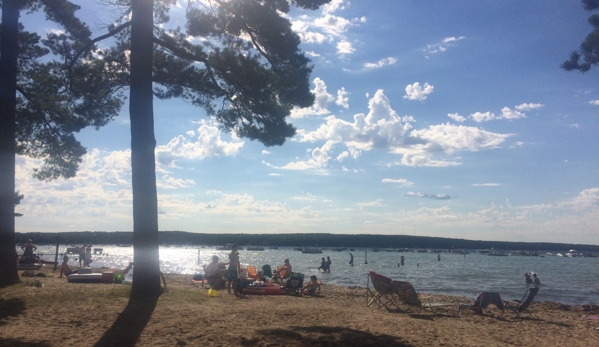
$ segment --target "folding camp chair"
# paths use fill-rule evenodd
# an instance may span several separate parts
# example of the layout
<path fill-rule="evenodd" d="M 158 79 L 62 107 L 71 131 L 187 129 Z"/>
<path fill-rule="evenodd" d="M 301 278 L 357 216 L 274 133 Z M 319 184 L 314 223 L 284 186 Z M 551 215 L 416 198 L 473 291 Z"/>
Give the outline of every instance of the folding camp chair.
<path fill-rule="evenodd" d="M 304 275 L 300 273 L 295 272 L 291 272 L 291 273 L 284 287 L 286 294 L 302 295 L 301 291 L 303 286 Z"/>
<path fill-rule="evenodd" d="M 412 284 L 408 282 L 400 281 L 392 281 L 391 283 L 396 293 L 398 299 L 402 302 L 410 306 L 418 308 L 417 314 L 418 313 L 425 309 L 429 309 L 436 314 L 436 309 L 444 307 L 449 307 L 456 306 L 456 304 L 447 302 L 433 302 L 431 296 L 419 296 L 416 292 Z"/>
<path fill-rule="evenodd" d="M 373 304 L 376 304 L 378 308 L 385 307 L 388 311 L 394 307 L 398 308 L 397 294 L 392 284 L 392 280 L 385 276 L 378 274 L 373 271 L 369 271 L 367 275 L 367 289 L 366 293 L 367 299 L 367 308 Z M 372 282 L 372 289 L 371 291 L 370 284 Z"/>
<path fill-rule="evenodd" d="M 248 278 L 250 278 L 255 279 L 257 275 L 256 271 L 256 267 L 254 266 L 248 266 L 247 269 Z"/>
<path fill-rule="evenodd" d="M 505 309 L 510 311 L 514 313 L 520 318 L 520 313 L 526 312 L 528 314 L 532 317 L 534 317 L 528 309 L 538 292 L 540 288 L 536 287 L 534 288 L 529 288 L 525 293 L 521 300 L 517 301 L 503 301 L 504 307 Z"/>

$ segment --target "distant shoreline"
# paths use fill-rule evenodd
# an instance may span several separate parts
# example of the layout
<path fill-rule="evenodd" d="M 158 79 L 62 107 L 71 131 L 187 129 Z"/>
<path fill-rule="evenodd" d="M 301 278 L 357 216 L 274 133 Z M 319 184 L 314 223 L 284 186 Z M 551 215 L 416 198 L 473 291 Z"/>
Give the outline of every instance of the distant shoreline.
<path fill-rule="evenodd" d="M 488 241 L 404 235 L 338 234 L 319 233 L 291 234 L 219 234 L 197 233 L 178 231 L 160 231 L 159 236 L 160 245 L 194 245 L 217 246 L 229 243 L 236 243 L 242 246 L 252 246 L 311 247 L 381 248 L 413 248 L 436 249 L 445 251 L 462 249 L 469 250 L 479 249 L 520 250 L 566 251 L 570 249 L 575 249 L 579 252 L 599 252 L 599 245 L 571 244 L 564 243 L 532 242 Z M 133 244 L 133 232 L 115 231 L 111 232 L 99 231 L 69 232 L 52 233 L 38 232 L 24 233 L 16 232 L 16 244 L 25 242 L 30 238 L 37 244 L 57 244 L 57 235 L 61 244 Z"/>

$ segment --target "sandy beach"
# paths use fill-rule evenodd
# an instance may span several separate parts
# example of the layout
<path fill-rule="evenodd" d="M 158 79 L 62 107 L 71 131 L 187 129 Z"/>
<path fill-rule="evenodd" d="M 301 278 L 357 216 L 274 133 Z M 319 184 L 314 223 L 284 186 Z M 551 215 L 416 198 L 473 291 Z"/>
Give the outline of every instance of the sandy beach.
<path fill-rule="evenodd" d="M 167 289 L 156 302 L 128 305 L 129 286 L 117 284 L 68 284 L 65 278 L 22 278 L 22 284 L 0 289 L 0 346 L 167 346 L 454 346 L 599 346 L 599 321 L 582 318 L 599 315 L 599 307 L 595 305 L 572 306 L 551 302 L 533 302 L 534 319 L 525 315 L 521 319 L 510 312 L 502 312 L 492 305 L 479 316 L 469 310 L 425 311 L 419 313 L 407 307 L 392 312 L 372 306 L 366 308 L 366 289 L 362 287 L 342 287 L 323 284 L 321 297 L 271 296 L 250 296 L 240 299 L 221 290 L 217 297 L 208 297 L 206 289 L 194 284 L 190 275 L 172 275 L 166 274 Z M 436 295 L 435 300 L 456 302 L 471 302 L 475 299 Z"/>

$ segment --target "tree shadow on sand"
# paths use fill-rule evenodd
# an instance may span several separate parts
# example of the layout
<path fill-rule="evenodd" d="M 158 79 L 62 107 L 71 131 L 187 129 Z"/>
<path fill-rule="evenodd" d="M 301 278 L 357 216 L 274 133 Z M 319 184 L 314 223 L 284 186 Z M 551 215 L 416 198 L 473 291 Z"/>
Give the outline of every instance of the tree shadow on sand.
<path fill-rule="evenodd" d="M 377 346 L 400 347 L 410 347 L 410 345 L 399 337 L 382 334 L 379 335 L 364 331 L 343 327 L 313 326 L 305 327 L 293 326 L 288 329 L 266 329 L 256 331 L 257 335 L 268 339 L 270 343 L 285 345 L 304 345 L 328 347 L 339 346 Z M 256 343 L 253 339 L 242 339 L 242 345 L 246 345 L 250 346 Z M 296 343 L 289 344 L 292 341 Z"/>
<path fill-rule="evenodd" d="M 98 347 L 109 346 L 135 346 L 141 334 L 149 321 L 158 301 L 158 297 L 151 297 L 140 299 L 130 299 L 126 307 L 117 318 L 113 324 L 104 334 L 94 346 Z"/>
<path fill-rule="evenodd" d="M 43 341 L 39 342 L 28 342 L 22 341 L 18 339 L 6 338 L 0 338 L 0 347 L 12 347 L 16 346 L 23 347 L 51 347 L 51 344 L 48 343 Z"/>
<path fill-rule="evenodd" d="M 0 326 L 1 326 L 6 324 L 5 319 L 12 317 L 17 316 L 23 313 L 26 308 L 25 301 L 19 298 L 4 299 L 0 298 Z"/>

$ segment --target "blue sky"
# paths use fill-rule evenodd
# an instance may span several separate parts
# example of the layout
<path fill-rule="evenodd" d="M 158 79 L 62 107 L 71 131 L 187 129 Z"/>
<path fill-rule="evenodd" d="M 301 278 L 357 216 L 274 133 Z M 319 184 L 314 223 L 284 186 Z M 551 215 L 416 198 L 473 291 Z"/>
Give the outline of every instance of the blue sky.
<path fill-rule="evenodd" d="M 599 161 L 598 157 L 599 95 L 595 70 L 586 74 L 568 73 L 558 67 L 592 30 L 586 19 L 590 16 L 578 0 L 488 1 L 357 1 L 335 0 L 319 11 L 293 11 L 288 15 L 315 67 L 311 79 L 317 102 L 310 108 L 293 111 L 290 120 L 297 128 L 297 135 L 280 147 L 269 147 L 220 132 L 203 111 L 178 100 L 154 101 L 160 229 L 212 233 L 297 233 L 402 234 L 488 240 L 565 242 L 597 244 L 599 237 Z M 17 219 L 17 232 L 33 231 L 132 230 L 128 105 L 116 120 L 99 130 L 85 130 L 76 136 L 89 150 L 75 179 L 40 182 L 30 176 L 36 160 L 17 157 L 17 189 L 26 196 L 16 210 L 25 215 Z M 75 1 L 84 7 L 80 12 L 97 36 L 104 33 L 101 23 L 107 23 L 111 15 L 102 6 L 86 1 Z M 171 11 L 174 22 L 181 23 L 186 1 L 179 0 L 179 6 Z M 34 22 L 41 33 L 54 30 L 51 24 L 24 17 L 25 21 Z"/>

